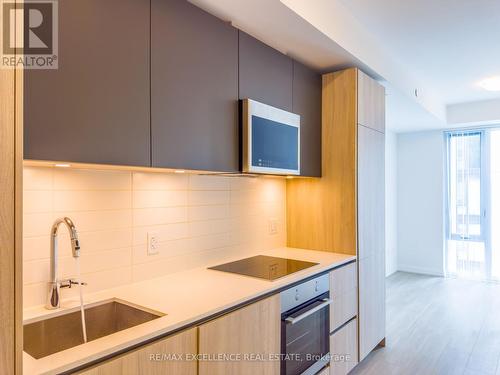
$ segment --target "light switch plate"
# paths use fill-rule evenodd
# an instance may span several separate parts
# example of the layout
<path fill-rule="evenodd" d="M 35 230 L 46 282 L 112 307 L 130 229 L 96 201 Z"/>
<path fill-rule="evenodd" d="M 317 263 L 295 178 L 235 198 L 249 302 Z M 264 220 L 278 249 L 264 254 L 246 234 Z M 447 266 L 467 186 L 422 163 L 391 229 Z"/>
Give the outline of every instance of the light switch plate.
<path fill-rule="evenodd" d="M 148 255 L 155 255 L 159 253 L 159 245 L 160 247 L 159 240 L 159 236 L 158 232 L 148 232 L 147 235 L 147 251 Z"/>
<path fill-rule="evenodd" d="M 268 224 L 268 233 L 271 235 L 277 234 L 278 232 L 278 223 L 277 219 L 269 219 Z"/>

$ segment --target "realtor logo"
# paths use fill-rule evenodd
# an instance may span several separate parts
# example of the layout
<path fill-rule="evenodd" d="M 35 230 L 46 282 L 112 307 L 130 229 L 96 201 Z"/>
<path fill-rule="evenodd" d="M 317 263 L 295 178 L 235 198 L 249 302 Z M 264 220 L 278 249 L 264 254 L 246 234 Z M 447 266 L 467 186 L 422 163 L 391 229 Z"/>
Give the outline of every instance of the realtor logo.
<path fill-rule="evenodd" d="M 25 0 L 21 3 L 16 3 L 12 0 L 1 0 L 2 37 L 1 41 L 1 68 L 47 69 L 58 69 L 58 35 L 57 0 Z"/>

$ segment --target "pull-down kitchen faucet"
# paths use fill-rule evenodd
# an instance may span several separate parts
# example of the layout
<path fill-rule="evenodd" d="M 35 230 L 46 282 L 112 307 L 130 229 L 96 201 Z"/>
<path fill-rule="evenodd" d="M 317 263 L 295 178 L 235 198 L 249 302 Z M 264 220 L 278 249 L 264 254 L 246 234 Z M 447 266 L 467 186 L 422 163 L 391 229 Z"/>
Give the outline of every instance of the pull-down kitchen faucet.
<path fill-rule="evenodd" d="M 46 308 L 51 310 L 60 308 L 60 288 L 71 288 L 71 286 L 79 284 L 79 282 L 72 279 L 60 280 L 58 278 L 58 260 L 59 256 L 58 251 L 58 231 L 60 224 L 65 224 L 69 230 L 73 257 L 77 259 L 80 255 L 80 248 L 78 236 L 76 228 L 72 220 L 68 217 L 64 217 L 56 220 L 51 229 L 51 245 L 50 268 L 50 278 L 47 303 L 46 304 Z"/>

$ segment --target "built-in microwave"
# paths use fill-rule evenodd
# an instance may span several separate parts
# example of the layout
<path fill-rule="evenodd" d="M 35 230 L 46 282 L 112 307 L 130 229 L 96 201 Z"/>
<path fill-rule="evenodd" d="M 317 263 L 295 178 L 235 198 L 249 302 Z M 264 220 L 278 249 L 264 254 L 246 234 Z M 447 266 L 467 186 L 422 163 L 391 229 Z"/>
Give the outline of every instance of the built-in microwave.
<path fill-rule="evenodd" d="M 242 134 L 242 171 L 248 173 L 295 175 L 300 175 L 300 115 L 283 110 L 249 99 L 243 99 L 241 108 Z"/>

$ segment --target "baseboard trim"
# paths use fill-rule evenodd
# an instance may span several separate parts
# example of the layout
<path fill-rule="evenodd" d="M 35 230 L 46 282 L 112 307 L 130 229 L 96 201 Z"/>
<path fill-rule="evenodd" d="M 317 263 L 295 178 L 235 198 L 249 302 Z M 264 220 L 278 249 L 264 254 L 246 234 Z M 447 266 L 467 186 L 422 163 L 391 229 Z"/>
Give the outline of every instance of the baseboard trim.
<path fill-rule="evenodd" d="M 444 277 L 444 272 L 442 271 L 438 271 L 431 269 L 426 268 L 418 267 L 403 265 L 398 265 L 398 271 L 413 273 L 429 275 L 434 276 Z"/>
<path fill-rule="evenodd" d="M 385 277 L 387 278 L 397 272 L 398 272 L 398 269 L 397 268 L 390 271 L 391 272 L 386 273 Z"/>

